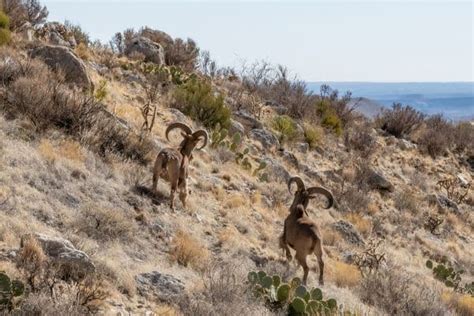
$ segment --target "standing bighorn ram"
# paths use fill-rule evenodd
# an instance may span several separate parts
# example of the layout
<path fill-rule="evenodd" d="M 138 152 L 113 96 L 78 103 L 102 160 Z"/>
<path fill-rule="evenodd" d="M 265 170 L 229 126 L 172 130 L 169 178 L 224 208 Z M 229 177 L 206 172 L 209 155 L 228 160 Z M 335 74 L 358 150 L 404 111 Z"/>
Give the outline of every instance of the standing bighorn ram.
<path fill-rule="evenodd" d="M 182 130 L 181 134 L 183 139 L 178 148 L 165 148 L 158 153 L 155 163 L 153 173 L 153 190 L 155 193 L 157 189 L 158 177 L 163 177 L 168 178 L 171 186 L 170 201 L 170 205 L 171 209 L 174 209 L 174 198 L 175 192 L 179 187 L 179 198 L 185 208 L 186 206 L 188 169 L 189 163 L 192 159 L 192 152 L 198 143 L 202 140 L 205 143 L 197 149 L 201 149 L 206 146 L 208 139 L 208 135 L 206 131 L 201 129 L 195 132 L 194 133 L 188 125 L 181 123 L 172 123 L 167 128 L 165 134 L 168 141 L 169 132 L 177 128 Z"/>
<path fill-rule="evenodd" d="M 315 194 L 323 194 L 328 200 L 328 204 L 326 208 L 330 208 L 334 204 L 334 199 L 332 193 L 323 187 L 311 187 L 306 189 L 303 181 L 299 176 L 295 176 L 289 179 L 288 188 L 291 194 L 291 187 L 293 183 L 297 183 L 297 190 L 294 195 L 294 200 L 289 210 L 290 213 L 285 220 L 283 233 L 280 237 L 280 247 L 284 249 L 288 261 L 292 261 L 292 256 L 288 245 L 296 251 L 295 258 L 304 270 L 303 283 L 306 284 L 309 270 L 306 260 L 307 256 L 314 252 L 318 260 L 319 270 L 319 283 L 323 286 L 324 264 L 323 257 L 322 238 L 321 233 L 316 223 L 310 219 L 306 211 L 310 199 L 315 198 Z"/>

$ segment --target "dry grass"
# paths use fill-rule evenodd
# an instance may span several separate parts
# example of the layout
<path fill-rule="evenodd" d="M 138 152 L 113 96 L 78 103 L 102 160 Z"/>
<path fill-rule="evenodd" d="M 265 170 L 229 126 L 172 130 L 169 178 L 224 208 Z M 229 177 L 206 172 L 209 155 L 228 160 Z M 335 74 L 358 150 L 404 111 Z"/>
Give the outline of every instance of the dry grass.
<path fill-rule="evenodd" d="M 361 279 L 361 274 L 357 267 L 340 261 L 336 261 L 331 263 L 331 269 L 333 269 L 332 278 L 335 284 L 339 287 L 347 287 L 351 288 L 358 285 Z"/>
<path fill-rule="evenodd" d="M 70 160 L 73 161 L 80 162 L 84 162 L 85 158 L 81 144 L 76 141 L 72 140 L 64 140 L 60 145 L 57 151 L 60 156 Z"/>
<path fill-rule="evenodd" d="M 344 217 L 355 226 L 358 231 L 365 237 L 367 237 L 370 235 L 372 228 L 372 224 L 370 220 L 364 217 L 357 213 L 350 213 Z"/>
<path fill-rule="evenodd" d="M 474 315 L 474 297 L 468 294 L 459 294 L 452 291 L 444 291 L 442 294 L 442 301 L 451 308 L 455 310 L 459 315 L 464 316 L 470 316 Z"/>
<path fill-rule="evenodd" d="M 247 200 L 242 194 L 238 193 L 234 193 L 225 200 L 224 205 L 225 208 L 232 209 L 239 208 L 247 205 Z"/>
<path fill-rule="evenodd" d="M 103 208 L 99 206 L 95 207 L 88 206 L 83 209 L 80 216 L 76 218 L 74 226 L 80 231 L 84 232 L 88 236 L 99 241 L 108 241 L 120 239 L 124 241 L 129 241 L 134 237 L 134 233 L 137 232 L 137 224 L 131 219 L 134 217 L 126 217 L 123 211 L 119 210 L 114 210 Z"/>
<path fill-rule="evenodd" d="M 79 43 L 75 49 L 75 52 L 78 56 L 79 57 L 84 60 L 90 60 L 91 56 L 91 54 L 89 50 L 85 44 L 83 43 Z"/>
<path fill-rule="evenodd" d="M 53 163 L 57 160 L 58 156 L 56 153 L 54 148 L 50 141 L 46 139 L 42 139 L 39 144 L 37 149 L 41 156 L 47 161 L 51 163 Z"/>
<path fill-rule="evenodd" d="M 198 270 L 202 270 L 206 265 L 209 259 L 210 255 L 208 250 L 198 240 L 191 237 L 189 233 L 179 230 L 173 238 L 172 243 L 170 250 L 170 256 L 172 260 L 186 267 L 190 266 Z"/>
<path fill-rule="evenodd" d="M 342 239 L 342 238 L 338 232 L 328 225 L 323 225 L 322 228 L 322 234 L 323 244 L 326 246 L 336 246 Z"/>

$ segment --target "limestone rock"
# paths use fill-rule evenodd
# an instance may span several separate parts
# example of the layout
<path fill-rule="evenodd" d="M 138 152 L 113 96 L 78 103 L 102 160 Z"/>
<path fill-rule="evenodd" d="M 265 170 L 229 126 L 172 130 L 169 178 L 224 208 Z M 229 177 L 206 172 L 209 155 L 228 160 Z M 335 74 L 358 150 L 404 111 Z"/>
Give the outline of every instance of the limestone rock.
<path fill-rule="evenodd" d="M 72 83 L 87 90 L 93 90 L 93 84 L 87 72 L 86 65 L 75 55 L 71 49 L 63 46 L 46 45 L 33 49 L 30 54 L 34 58 L 38 58 L 42 60 L 51 68 L 56 71 L 61 71 L 65 76 L 66 82 Z"/>
<path fill-rule="evenodd" d="M 164 51 L 163 47 L 159 44 L 152 41 L 146 37 L 141 36 L 133 39 L 126 49 L 125 52 L 126 55 L 129 56 L 134 53 L 139 53 L 145 55 L 145 61 L 154 63 L 158 65 L 165 65 L 165 58 Z"/>

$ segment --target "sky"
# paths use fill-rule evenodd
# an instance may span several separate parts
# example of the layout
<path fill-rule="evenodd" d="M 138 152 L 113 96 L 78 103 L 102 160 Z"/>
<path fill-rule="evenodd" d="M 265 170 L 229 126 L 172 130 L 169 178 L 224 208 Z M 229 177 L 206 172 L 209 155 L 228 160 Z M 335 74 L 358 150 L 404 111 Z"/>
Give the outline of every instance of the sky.
<path fill-rule="evenodd" d="M 69 20 L 80 25 L 94 39 L 108 42 L 115 33 L 131 27 L 136 29 L 146 26 L 162 30 L 174 37 L 192 38 L 222 66 L 239 66 L 244 62 L 262 60 L 287 66 L 293 74 L 307 81 L 424 82 L 474 81 L 474 55 L 473 22 L 474 8 L 473 1 L 451 1 L 447 0 L 421 1 L 360 1 L 356 0 L 276 1 L 180 1 L 137 1 L 41 0 L 50 10 L 49 20 L 56 21 Z"/>

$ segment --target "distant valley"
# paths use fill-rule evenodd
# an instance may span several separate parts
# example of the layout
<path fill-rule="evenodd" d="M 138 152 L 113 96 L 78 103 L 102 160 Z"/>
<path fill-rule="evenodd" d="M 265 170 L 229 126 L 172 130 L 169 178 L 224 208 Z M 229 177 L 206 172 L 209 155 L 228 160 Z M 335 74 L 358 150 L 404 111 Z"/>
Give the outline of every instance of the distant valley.
<path fill-rule="evenodd" d="M 321 84 L 327 84 L 341 93 L 351 91 L 354 98 L 353 103 L 357 102 L 359 111 L 370 117 L 374 116 L 384 107 L 389 107 L 394 103 L 409 104 L 420 111 L 429 115 L 441 113 L 446 117 L 455 121 L 464 120 L 470 120 L 474 118 L 474 82 L 449 82 L 445 83 L 441 82 L 419 83 L 384 83 L 362 82 L 311 82 L 307 84 L 311 90 L 318 94 Z"/>

